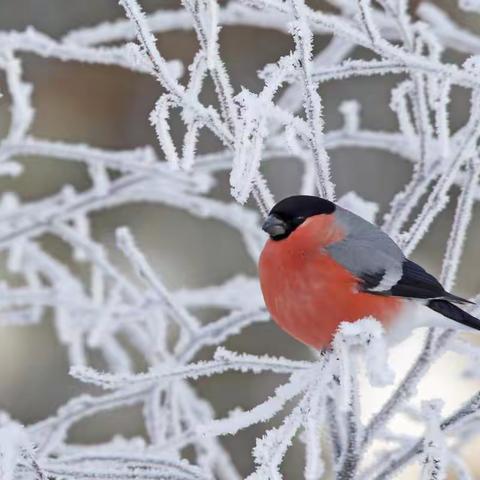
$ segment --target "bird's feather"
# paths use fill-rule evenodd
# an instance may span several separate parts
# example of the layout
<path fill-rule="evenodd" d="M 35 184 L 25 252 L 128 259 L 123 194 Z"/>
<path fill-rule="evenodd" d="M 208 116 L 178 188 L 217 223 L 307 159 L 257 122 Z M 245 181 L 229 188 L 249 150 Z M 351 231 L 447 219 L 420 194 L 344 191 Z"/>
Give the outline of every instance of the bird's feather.
<path fill-rule="evenodd" d="M 413 261 L 406 259 L 401 250 L 389 236 L 376 226 L 348 211 L 337 207 L 336 218 L 345 233 L 344 239 L 329 246 L 327 250 L 334 259 L 356 276 L 359 280 L 360 287 L 363 291 L 376 294 L 423 300 L 434 299 L 442 299 L 457 303 L 472 303 L 467 300 L 449 293 L 445 290 L 438 280 Z"/>
<path fill-rule="evenodd" d="M 336 221 L 344 232 L 344 239 L 330 245 L 326 249 L 331 256 L 340 264 L 347 269 L 359 279 L 361 288 L 367 291 L 376 292 L 385 292 L 391 289 L 402 277 L 402 263 L 405 258 L 401 250 L 391 238 L 379 228 L 349 211 L 337 206 L 336 214 Z"/>
<path fill-rule="evenodd" d="M 405 259 L 402 265 L 402 276 L 398 283 L 391 288 L 387 293 L 392 295 L 410 298 L 427 299 L 443 299 L 455 303 L 473 303 L 468 300 L 450 293 L 446 291 L 437 279 L 427 272 L 419 265 L 412 261 Z"/>
<path fill-rule="evenodd" d="M 427 304 L 428 307 L 446 317 L 466 326 L 473 328 L 480 331 L 480 320 L 466 312 L 461 309 L 449 301 L 441 299 L 433 299 L 435 300 L 430 300 Z"/>
<path fill-rule="evenodd" d="M 406 259 L 402 263 L 402 275 L 399 281 L 387 292 L 384 292 L 396 296 L 424 299 L 438 298 L 442 298 L 447 295 L 447 293 L 439 282 L 432 275 L 427 272 L 420 266 L 414 262 Z"/>

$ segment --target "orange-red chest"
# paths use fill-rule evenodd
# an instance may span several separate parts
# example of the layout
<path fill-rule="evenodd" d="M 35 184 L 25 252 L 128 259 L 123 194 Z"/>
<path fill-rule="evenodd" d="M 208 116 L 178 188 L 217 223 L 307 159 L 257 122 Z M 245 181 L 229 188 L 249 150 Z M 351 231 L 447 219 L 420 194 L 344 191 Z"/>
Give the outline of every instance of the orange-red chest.
<path fill-rule="evenodd" d="M 276 323 L 295 338 L 316 348 L 323 348 L 329 345 L 339 324 L 344 321 L 352 322 L 369 315 L 373 316 L 383 323 L 388 323 L 398 314 L 403 302 L 399 299 L 364 293 L 358 290 L 358 280 L 347 270 L 330 257 L 325 249 L 329 245 L 344 238 L 344 232 L 336 224 L 332 215 L 319 215 L 309 219 L 285 239 L 278 241 L 268 240 L 262 252 L 259 263 L 259 274 L 262 291 L 266 305 Z"/>

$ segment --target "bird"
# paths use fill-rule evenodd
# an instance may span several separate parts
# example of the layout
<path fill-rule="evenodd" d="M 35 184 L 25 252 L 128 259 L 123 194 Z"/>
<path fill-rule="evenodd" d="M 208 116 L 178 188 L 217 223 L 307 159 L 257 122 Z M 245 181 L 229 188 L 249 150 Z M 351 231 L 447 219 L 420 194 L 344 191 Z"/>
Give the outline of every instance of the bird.
<path fill-rule="evenodd" d="M 458 307 L 473 302 L 448 292 L 437 279 L 414 261 L 408 259 L 390 236 L 378 227 L 352 212 L 326 199 L 308 195 L 295 195 L 283 199 L 274 205 L 261 227 L 269 236 L 259 258 L 259 278 L 263 298 L 273 320 L 284 330 L 298 340 L 316 349 L 328 349 L 341 322 L 352 322 L 367 317 L 375 317 L 387 331 L 408 315 L 409 308 L 416 304 L 420 304 L 462 325 L 480 330 L 480 320 Z"/>

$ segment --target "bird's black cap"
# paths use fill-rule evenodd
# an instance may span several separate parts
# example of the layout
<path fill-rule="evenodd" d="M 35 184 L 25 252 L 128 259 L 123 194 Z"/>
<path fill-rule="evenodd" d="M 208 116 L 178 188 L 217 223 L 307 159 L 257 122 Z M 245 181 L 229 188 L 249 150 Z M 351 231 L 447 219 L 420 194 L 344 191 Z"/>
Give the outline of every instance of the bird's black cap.
<path fill-rule="evenodd" d="M 297 195 L 284 198 L 280 201 L 271 209 L 270 214 L 273 214 L 285 219 L 301 216 L 307 218 L 311 216 L 322 214 L 332 214 L 335 210 L 335 204 L 328 200 L 319 197 L 306 195 Z"/>
<path fill-rule="evenodd" d="M 312 216 L 323 214 L 332 214 L 336 208 L 334 203 L 328 200 L 319 197 L 304 195 L 298 195 L 285 198 L 278 202 L 271 210 L 268 217 L 261 228 L 268 233 L 272 239 L 277 240 L 284 239 L 308 218 Z"/>

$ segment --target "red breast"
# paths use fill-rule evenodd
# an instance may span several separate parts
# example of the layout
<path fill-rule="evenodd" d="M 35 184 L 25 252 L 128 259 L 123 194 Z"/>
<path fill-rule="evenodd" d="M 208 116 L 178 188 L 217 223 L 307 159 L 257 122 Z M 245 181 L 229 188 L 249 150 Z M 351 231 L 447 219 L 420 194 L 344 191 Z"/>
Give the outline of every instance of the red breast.
<path fill-rule="evenodd" d="M 335 223 L 334 215 L 318 215 L 308 219 L 285 239 L 278 241 L 268 240 L 262 252 L 259 263 L 259 272 L 261 287 L 266 305 L 277 324 L 291 335 L 304 343 L 316 348 L 324 348 L 330 344 L 339 324 L 344 321 L 351 322 L 370 315 L 387 325 L 399 312 L 403 303 L 402 299 L 359 292 L 359 281 L 355 276 L 329 256 L 325 247 L 342 239 L 345 235 L 341 227 Z"/>

